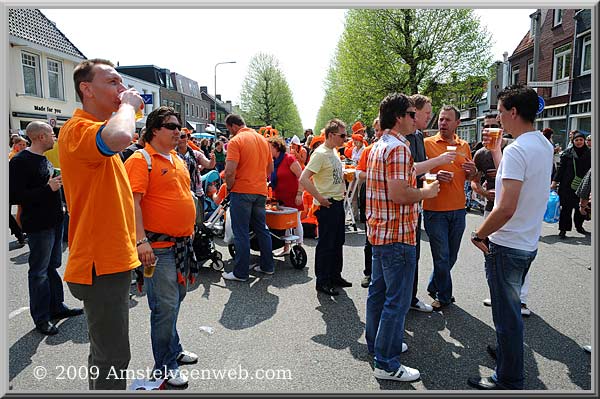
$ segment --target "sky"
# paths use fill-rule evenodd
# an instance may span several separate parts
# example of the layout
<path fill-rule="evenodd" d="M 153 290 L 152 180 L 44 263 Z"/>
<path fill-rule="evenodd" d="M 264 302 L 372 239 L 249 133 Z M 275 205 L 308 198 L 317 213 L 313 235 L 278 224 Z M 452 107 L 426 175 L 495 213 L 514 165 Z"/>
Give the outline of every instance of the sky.
<path fill-rule="evenodd" d="M 340 9 L 109 9 L 41 9 L 44 13 L 87 58 L 106 58 L 122 66 L 152 64 L 178 73 L 197 81 L 200 86 L 207 86 L 210 94 L 215 92 L 215 63 L 236 61 L 236 63 L 217 66 L 217 92 L 223 100 L 231 100 L 233 104 L 239 104 L 241 86 L 248 72 L 249 61 L 258 51 L 275 55 L 290 87 L 304 127 L 313 128 L 324 94 L 323 83 L 337 44 L 343 31 L 345 10 Z M 479 9 L 475 11 L 495 42 L 492 51 L 495 60 L 502 60 L 502 53 L 507 50 L 510 56 L 529 28 L 532 9 Z M 94 29 L 90 29 L 90 15 L 93 15 Z M 507 20 L 511 26 L 507 30 Z"/>

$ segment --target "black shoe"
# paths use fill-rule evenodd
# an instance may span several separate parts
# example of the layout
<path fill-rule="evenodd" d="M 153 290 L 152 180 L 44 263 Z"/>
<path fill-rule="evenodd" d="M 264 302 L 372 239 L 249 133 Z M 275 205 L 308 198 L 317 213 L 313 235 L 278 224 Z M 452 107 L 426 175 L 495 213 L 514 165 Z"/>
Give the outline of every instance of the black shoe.
<path fill-rule="evenodd" d="M 58 333 L 59 332 L 56 326 L 51 323 L 50 321 L 45 321 L 47 322 L 43 322 L 36 324 L 36 330 L 45 335 L 54 335 Z"/>
<path fill-rule="evenodd" d="M 491 345 L 487 345 L 486 350 L 489 355 L 495 360 L 497 359 L 496 347 Z"/>
<path fill-rule="evenodd" d="M 591 234 L 582 227 L 579 228 L 577 228 L 576 231 L 581 234 L 586 235 L 587 235 Z"/>
<path fill-rule="evenodd" d="M 334 286 L 346 288 L 344 287 L 352 287 L 352 283 L 351 283 L 344 279 L 340 277 L 340 278 L 332 280 L 332 285 Z"/>
<path fill-rule="evenodd" d="M 507 389 L 500 384 L 496 382 L 490 377 L 472 377 L 468 379 L 468 385 L 476 388 L 482 390 L 503 390 Z"/>
<path fill-rule="evenodd" d="M 72 317 L 77 316 L 83 314 L 83 309 L 79 308 L 66 308 L 66 309 L 57 313 L 51 314 L 51 319 L 56 320 Z"/>
<path fill-rule="evenodd" d="M 323 286 L 317 285 L 316 288 L 317 291 L 324 293 L 331 296 L 335 296 L 339 295 L 339 292 L 334 288 L 330 286 L 322 285 Z"/>
<path fill-rule="evenodd" d="M 560 230 L 559 235 L 558 235 L 560 239 L 565 239 L 566 237 L 566 231 L 562 230 Z"/>

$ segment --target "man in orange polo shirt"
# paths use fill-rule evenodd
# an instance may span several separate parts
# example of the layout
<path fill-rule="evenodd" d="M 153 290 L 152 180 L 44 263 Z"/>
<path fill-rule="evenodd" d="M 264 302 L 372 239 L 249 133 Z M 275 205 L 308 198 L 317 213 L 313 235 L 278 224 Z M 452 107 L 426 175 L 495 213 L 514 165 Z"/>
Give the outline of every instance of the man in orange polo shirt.
<path fill-rule="evenodd" d="M 226 127 L 233 137 L 230 141 L 228 146 L 225 169 L 225 179 L 230 197 L 230 210 L 235 249 L 235 262 L 234 271 L 222 273 L 225 280 L 245 281 L 249 278 L 250 246 L 249 229 L 252 228 L 257 237 L 261 255 L 260 265 L 256 265 L 252 270 L 268 274 L 274 274 L 274 267 L 271 238 L 266 226 L 266 214 L 267 178 L 272 172 L 274 168 L 270 147 L 266 139 L 254 130 L 246 127 L 245 122 L 241 116 L 234 114 L 229 114 L 225 120 Z"/>
<path fill-rule="evenodd" d="M 115 373 L 121 373 L 127 369 L 130 359 L 129 334 L 129 291 L 131 279 L 130 271 L 140 264 L 135 247 L 135 222 L 133 197 L 125 169 L 118 153 L 126 148 L 132 140 L 135 129 L 135 111 L 143 107 L 143 100 L 135 89 L 127 89 L 110 61 L 99 59 L 82 61 L 75 69 L 73 75 L 76 93 L 83 103 L 83 109 L 76 109 L 71 119 L 63 126 L 58 140 L 61 171 L 67 205 L 70 213 L 69 234 L 69 255 L 64 276 L 73 295 L 84 302 L 84 310 L 87 318 L 90 350 L 87 364 L 99 373 L 89 373 L 89 389 L 126 389 L 126 379 L 114 379 Z"/>
<path fill-rule="evenodd" d="M 431 169 L 431 173 L 436 173 L 440 183 L 440 193 L 434 198 L 423 200 L 423 214 L 424 226 L 428 236 L 433 260 L 433 270 L 427 289 L 434 300 L 431 306 L 437 311 L 450 304 L 452 300 L 452 289 L 451 270 L 456 261 L 465 225 L 466 212 L 464 186 L 466 180 L 471 180 L 476 172 L 475 165 L 471 158 L 470 148 L 467 142 L 459 138 L 455 133 L 460 121 L 460 112 L 453 106 L 443 106 L 438 119 L 439 132 L 434 136 L 424 139 L 425 149 L 427 157 L 431 159 L 450 151 L 456 151 L 456 158 L 450 163 Z"/>
<path fill-rule="evenodd" d="M 146 143 L 145 150 L 151 158 L 151 171 L 148 170 L 148 163 L 140 151 L 135 152 L 125 163 L 133 194 L 136 214 L 136 235 L 138 256 L 145 268 L 150 268 L 155 264 L 153 275 L 149 277 L 146 269 L 147 295 L 151 314 L 150 325 L 155 377 L 166 378 L 167 384 L 179 387 L 186 386 L 188 382 L 187 375 L 180 373 L 179 364 L 189 364 L 197 362 L 198 356 L 194 353 L 183 350 L 177 331 L 177 322 L 180 305 L 187 293 L 186 276 L 193 282 L 194 275 L 197 269 L 191 238 L 194 228 L 196 212 L 190 188 L 190 175 L 186 165 L 174 149 L 180 138 L 181 121 L 180 116 L 173 108 L 162 106 L 148 114 L 144 139 Z"/>

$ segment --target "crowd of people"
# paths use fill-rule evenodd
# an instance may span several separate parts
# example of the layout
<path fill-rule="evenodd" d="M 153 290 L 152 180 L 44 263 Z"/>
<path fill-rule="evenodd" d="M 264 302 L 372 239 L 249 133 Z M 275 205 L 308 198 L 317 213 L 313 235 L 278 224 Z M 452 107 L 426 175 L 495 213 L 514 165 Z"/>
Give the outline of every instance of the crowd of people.
<path fill-rule="evenodd" d="M 187 377 L 178 366 L 198 362 L 198 355 L 184 349 L 177 331 L 178 314 L 189 284 L 193 284 L 199 271 L 192 243 L 195 227 L 203 221 L 205 196 L 201 175 L 212 168 L 223 174 L 223 187 L 230 199 L 230 215 L 235 249 L 232 271 L 222 273 L 224 280 L 246 282 L 251 271 L 270 275 L 275 272 L 273 258 L 290 253 L 287 245 L 275 254 L 265 217 L 268 196 L 297 211 L 296 233 L 303 242 L 303 217 L 314 217 L 319 232 L 314 261 L 317 293 L 334 296 L 353 283 L 343 277 L 347 184 L 345 163 L 354 165 L 352 172 L 360 185 L 357 204 L 360 218 L 366 225 L 364 288 L 368 288 L 365 331 L 368 350 L 373 356 L 375 378 L 412 382 L 420 377 L 419 371 L 402 363 L 402 354 L 408 348 L 403 338 L 405 316 L 409 310 L 425 312 L 439 311 L 455 302 L 451 277 L 466 226 L 465 185 L 487 199 L 483 223 L 471 235 L 471 242 L 483 252 L 490 298 L 483 301 L 491 306 L 496 333 L 496 372 L 490 377 L 473 377 L 467 382 L 478 389 L 524 389 L 522 316 L 527 314 L 528 272 L 535 256 L 549 189 L 558 189 L 561 200 L 560 238 L 572 229 L 572 217 L 578 232 L 585 233 L 581 224 L 590 213 L 590 151 L 581 132 L 572 132 L 572 146 L 563 151 L 553 174 L 555 146 L 533 127 L 537 110 L 537 93 L 527 86 L 510 86 L 498 93 L 498 113 L 485 116 L 483 129 L 502 128 L 508 136 L 494 142 L 486 132 L 481 147 L 473 155 L 469 144 L 456 135 L 461 113 L 455 106 L 444 105 L 438 114 L 438 133 L 426 138 L 423 133 L 432 115 L 432 100 L 424 95 L 390 94 L 381 101 L 370 141 L 363 122 L 355 122 L 348 133 L 344 122 L 334 117 L 317 136 L 308 128 L 302 140 L 295 136 L 289 143 L 271 130 L 268 138 L 248 126 L 240 115 L 230 114 L 225 119 L 230 141 L 194 142 L 175 109 L 161 105 L 148 114 L 144 130 L 135 138 L 135 114 L 144 104 L 137 90 L 125 86 L 111 62 L 99 58 L 81 62 L 74 70 L 75 89 L 83 105 L 61 129 L 57 142 L 61 166 L 59 174 L 44 155 L 57 141 L 51 126 L 43 122 L 31 122 L 26 131 L 31 144 L 25 151 L 19 138 L 10 139 L 15 155 L 10 162 L 10 201 L 23 207 L 20 223 L 13 223 L 28 235 L 30 250 L 29 288 L 32 318 L 39 332 L 49 335 L 59 333 L 52 320 L 86 314 L 90 344 L 89 365 L 99 369 L 98 378 L 88 380 L 90 389 L 126 389 L 125 380 L 109 378 L 110 370 L 126 370 L 131 357 L 129 342 L 129 291 L 132 270 L 143 267 L 149 307 L 154 376 L 177 388 L 188 384 Z M 430 305 L 417 297 L 421 223 L 428 236 L 433 263 L 426 290 L 433 300 Z M 68 233 L 69 253 L 64 278 L 73 296 L 83 301 L 83 309 L 66 308 L 59 274 L 64 213 L 62 191 L 70 219 Z M 250 265 L 250 232 L 256 237 L 260 251 L 260 263 Z"/>

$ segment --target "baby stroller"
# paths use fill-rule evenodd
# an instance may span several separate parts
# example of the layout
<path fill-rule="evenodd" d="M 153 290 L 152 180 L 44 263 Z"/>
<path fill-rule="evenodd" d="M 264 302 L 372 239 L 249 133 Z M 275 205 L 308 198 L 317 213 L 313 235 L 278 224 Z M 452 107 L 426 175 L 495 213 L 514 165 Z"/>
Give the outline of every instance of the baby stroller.
<path fill-rule="evenodd" d="M 292 234 L 291 230 L 297 226 L 297 215 L 298 209 L 273 205 L 267 205 L 266 214 L 266 223 L 272 239 L 272 250 L 278 249 L 287 244 L 291 245 L 289 256 L 292 266 L 297 269 L 303 269 L 307 263 L 307 255 L 305 250 L 299 242 L 301 238 Z M 225 227 L 225 241 L 228 245 L 229 252 L 232 258 L 235 258 L 235 246 L 233 242 L 233 234 L 231 228 L 231 223 L 226 220 Z M 255 251 L 260 250 L 255 233 L 251 230 L 249 235 L 250 239 L 250 248 Z M 224 213 L 229 208 L 229 201 L 224 201 L 219 207 L 224 207 Z"/>
<path fill-rule="evenodd" d="M 202 223 L 203 217 L 202 219 L 199 213 L 196 218 L 196 222 L 194 228 L 194 238 L 192 245 L 198 264 L 202 263 L 207 260 L 212 260 L 211 266 L 214 270 L 221 271 L 224 267 L 224 263 L 222 260 L 222 253 L 215 249 L 214 238 L 217 234 L 217 230 L 206 225 L 206 223 Z M 212 214 L 209 220 L 214 216 Z"/>
<path fill-rule="evenodd" d="M 204 208 L 205 220 L 216 210 L 218 206 L 213 200 L 211 195 L 208 194 L 211 192 L 218 191 L 222 183 L 222 181 L 219 172 L 215 170 L 212 170 L 207 173 L 201 177 L 203 189 L 205 193 L 204 198 Z M 214 187 L 214 190 L 210 190 L 211 186 Z"/>

